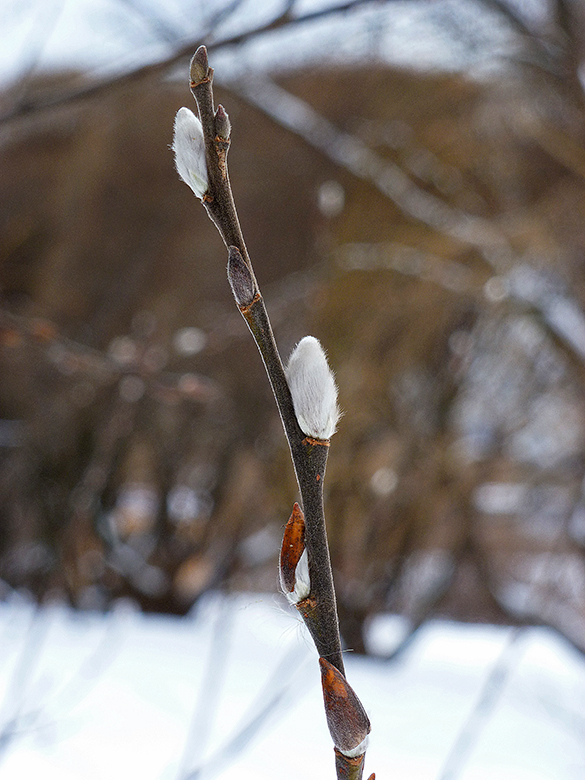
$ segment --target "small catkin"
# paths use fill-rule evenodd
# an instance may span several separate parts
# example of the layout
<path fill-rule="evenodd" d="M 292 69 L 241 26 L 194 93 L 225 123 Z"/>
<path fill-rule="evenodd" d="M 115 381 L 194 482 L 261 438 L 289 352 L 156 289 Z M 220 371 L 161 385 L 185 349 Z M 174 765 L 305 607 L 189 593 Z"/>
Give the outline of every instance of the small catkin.
<path fill-rule="evenodd" d="M 198 117 L 188 108 L 182 107 L 178 111 L 175 117 L 172 148 L 175 155 L 175 165 L 180 177 L 192 190 L 197 197 L 203 198 L 208 188 L 208 178 L 205 154 L 205 146 L 202 126 Z"/>
<path fill-rule="evenodd" d="M 337 400 L 337 390 L 333 373 L 328 365 L 325 353 L 319 341 L 311 336 L 306 336 L 297 345 L 290 356 L 286 372 L 286 376 L 291 393 L 295 412 L 300 428 L 306 435 L 317 439 L 328 440 L 335 432 L 339 416 Z"/>

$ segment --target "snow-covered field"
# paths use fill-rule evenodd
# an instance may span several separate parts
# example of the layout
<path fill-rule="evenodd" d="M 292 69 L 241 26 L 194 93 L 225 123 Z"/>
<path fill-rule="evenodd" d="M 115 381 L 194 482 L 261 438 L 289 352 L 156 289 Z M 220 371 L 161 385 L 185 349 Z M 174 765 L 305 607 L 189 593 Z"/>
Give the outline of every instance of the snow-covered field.
<path fill-rule="evenodd" d="M 123 605 L 107 616 L 72 612 L 59 606 L 38 610 L 17 600 L 0 605 L 0 775 L 3 780 L 38 778 L 45 780 L 165 780 L 222 778 L 226 780 L 334 778 L 332 747 L 323 716 L 319 673 L 315 653 L 296 615 L 274 595 L 210 596 L 188 619 L 142 615 Z M 366 768 L 381 780 L 583 780 L 585 769 L 585 661 L 556 636 L 544 630 L 463 626 L 435 621 L 422 629 L 408 649 L 393 663 L 347 656 L 347 675 L 368 709 L 373 726 Z M 372 643 L 381 648 L 396 638 L 396 619 L 387 619 L 372 627 Z"/>

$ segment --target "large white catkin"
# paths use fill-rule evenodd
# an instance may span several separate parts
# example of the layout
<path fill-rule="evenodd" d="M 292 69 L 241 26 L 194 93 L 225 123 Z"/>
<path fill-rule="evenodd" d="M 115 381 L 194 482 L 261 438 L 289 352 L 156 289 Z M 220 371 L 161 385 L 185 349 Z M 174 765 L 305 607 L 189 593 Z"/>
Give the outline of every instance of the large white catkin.
<path fill-rule="evenodd" d="M 300 428 L 306 435 L 317 439 L 328 440 L 335 432 L 339 416 L 337 401 L 337 389 L 332 371 L 329 367 L 325 353 L 319 341 L 311 336 L 306 336 L 297 345 L 290 356 L 286 371 L 286 376 L 291 393 L 295 412 Z"/>
<path fill-rule="evenodd" d="M 175 116 L 172 148 L 175 155 L 175 164 L 177 171 L 182 179 L 193 191 L 195 195 L 201 199 L 204 195 L 208 188 L 208 179 L 205 155 L 205 147 L 202 126 L 198 117 L 188 108 L 182 106 Z"/>

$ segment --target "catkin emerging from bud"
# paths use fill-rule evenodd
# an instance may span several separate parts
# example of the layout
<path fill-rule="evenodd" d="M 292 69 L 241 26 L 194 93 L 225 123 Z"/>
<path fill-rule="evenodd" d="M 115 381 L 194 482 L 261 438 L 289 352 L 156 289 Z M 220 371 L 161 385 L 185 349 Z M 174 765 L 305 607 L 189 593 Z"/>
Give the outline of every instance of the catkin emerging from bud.
<path fill-rule="evenodd" d="M 279 563 L 281 587 L 289 602 L 294 605 L 298 604 L 309 596 L 311 588 L 307 553 L 304 540 L 305 530 L 304 515 L 298 503 L 295 503 L 290 517 L 285 528 Z"/>
<path fill-rule="evenodd" d="M 286 376 L 291 393 L 295 412 L 300 428 L 306 435 L 317 439 L 328 440 L 335 432 L 339 416 L 337 401 L 337 389 L 332 371 L 329 367 L 325 353 L 318 340 L 311 336 L 306 336 L 297 344 L 290 357 L 286 371 Z"/>
<path fill-rule="evenodd" d="M 175 118 L 172 148 L 175 155 L 175 164 L 177 171 L 182 179 L 193 191 L 198 198 L 202 199 L 208 188 L 208 181 L 204 137 L 201 122 L 190 109 L 183 107 L 178 110 Z"/>

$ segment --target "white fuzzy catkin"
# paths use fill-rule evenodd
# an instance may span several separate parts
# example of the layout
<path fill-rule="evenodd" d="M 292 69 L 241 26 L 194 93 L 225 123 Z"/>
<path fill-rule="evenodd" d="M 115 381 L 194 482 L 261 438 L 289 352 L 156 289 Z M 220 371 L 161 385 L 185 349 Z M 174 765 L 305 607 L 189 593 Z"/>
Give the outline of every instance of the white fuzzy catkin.
<path fill-rule="evenodd" d="M 307 552 L 305 548 L 297 564 L 295 571 L 295 586 L 292 592 L 287 591 L 283 586 L 282 589 L 286 596 L 290 604 L 295 605 L 299 603 L 309 596 L 311 588 L 309 572 Z"/>
<path fill-rule="evenodd" d="M 202 126 L 198 117 L 188 108 L 182 106 L 175 116 L 172 148 L 174 152 L 176 169 L 183 181 L 191 188 L 195 195 L 201 199 L 204 195 L 208 188 L 208 179 L 205 155 L 205 147 Z"/>
<path fill-rule="evenodd" d="M 325 353 L 319 341 L 311 336 L 306 336 L 297 345 L 290 356 L 286 372 L 286 376 L 291 393 L 295 412 L 300 428 L 306 435 L 317 439 L 328 440 L 335 432 L 339 416 L 337 401 L 337 389 L 332 371 L 329 367 Z"/>

